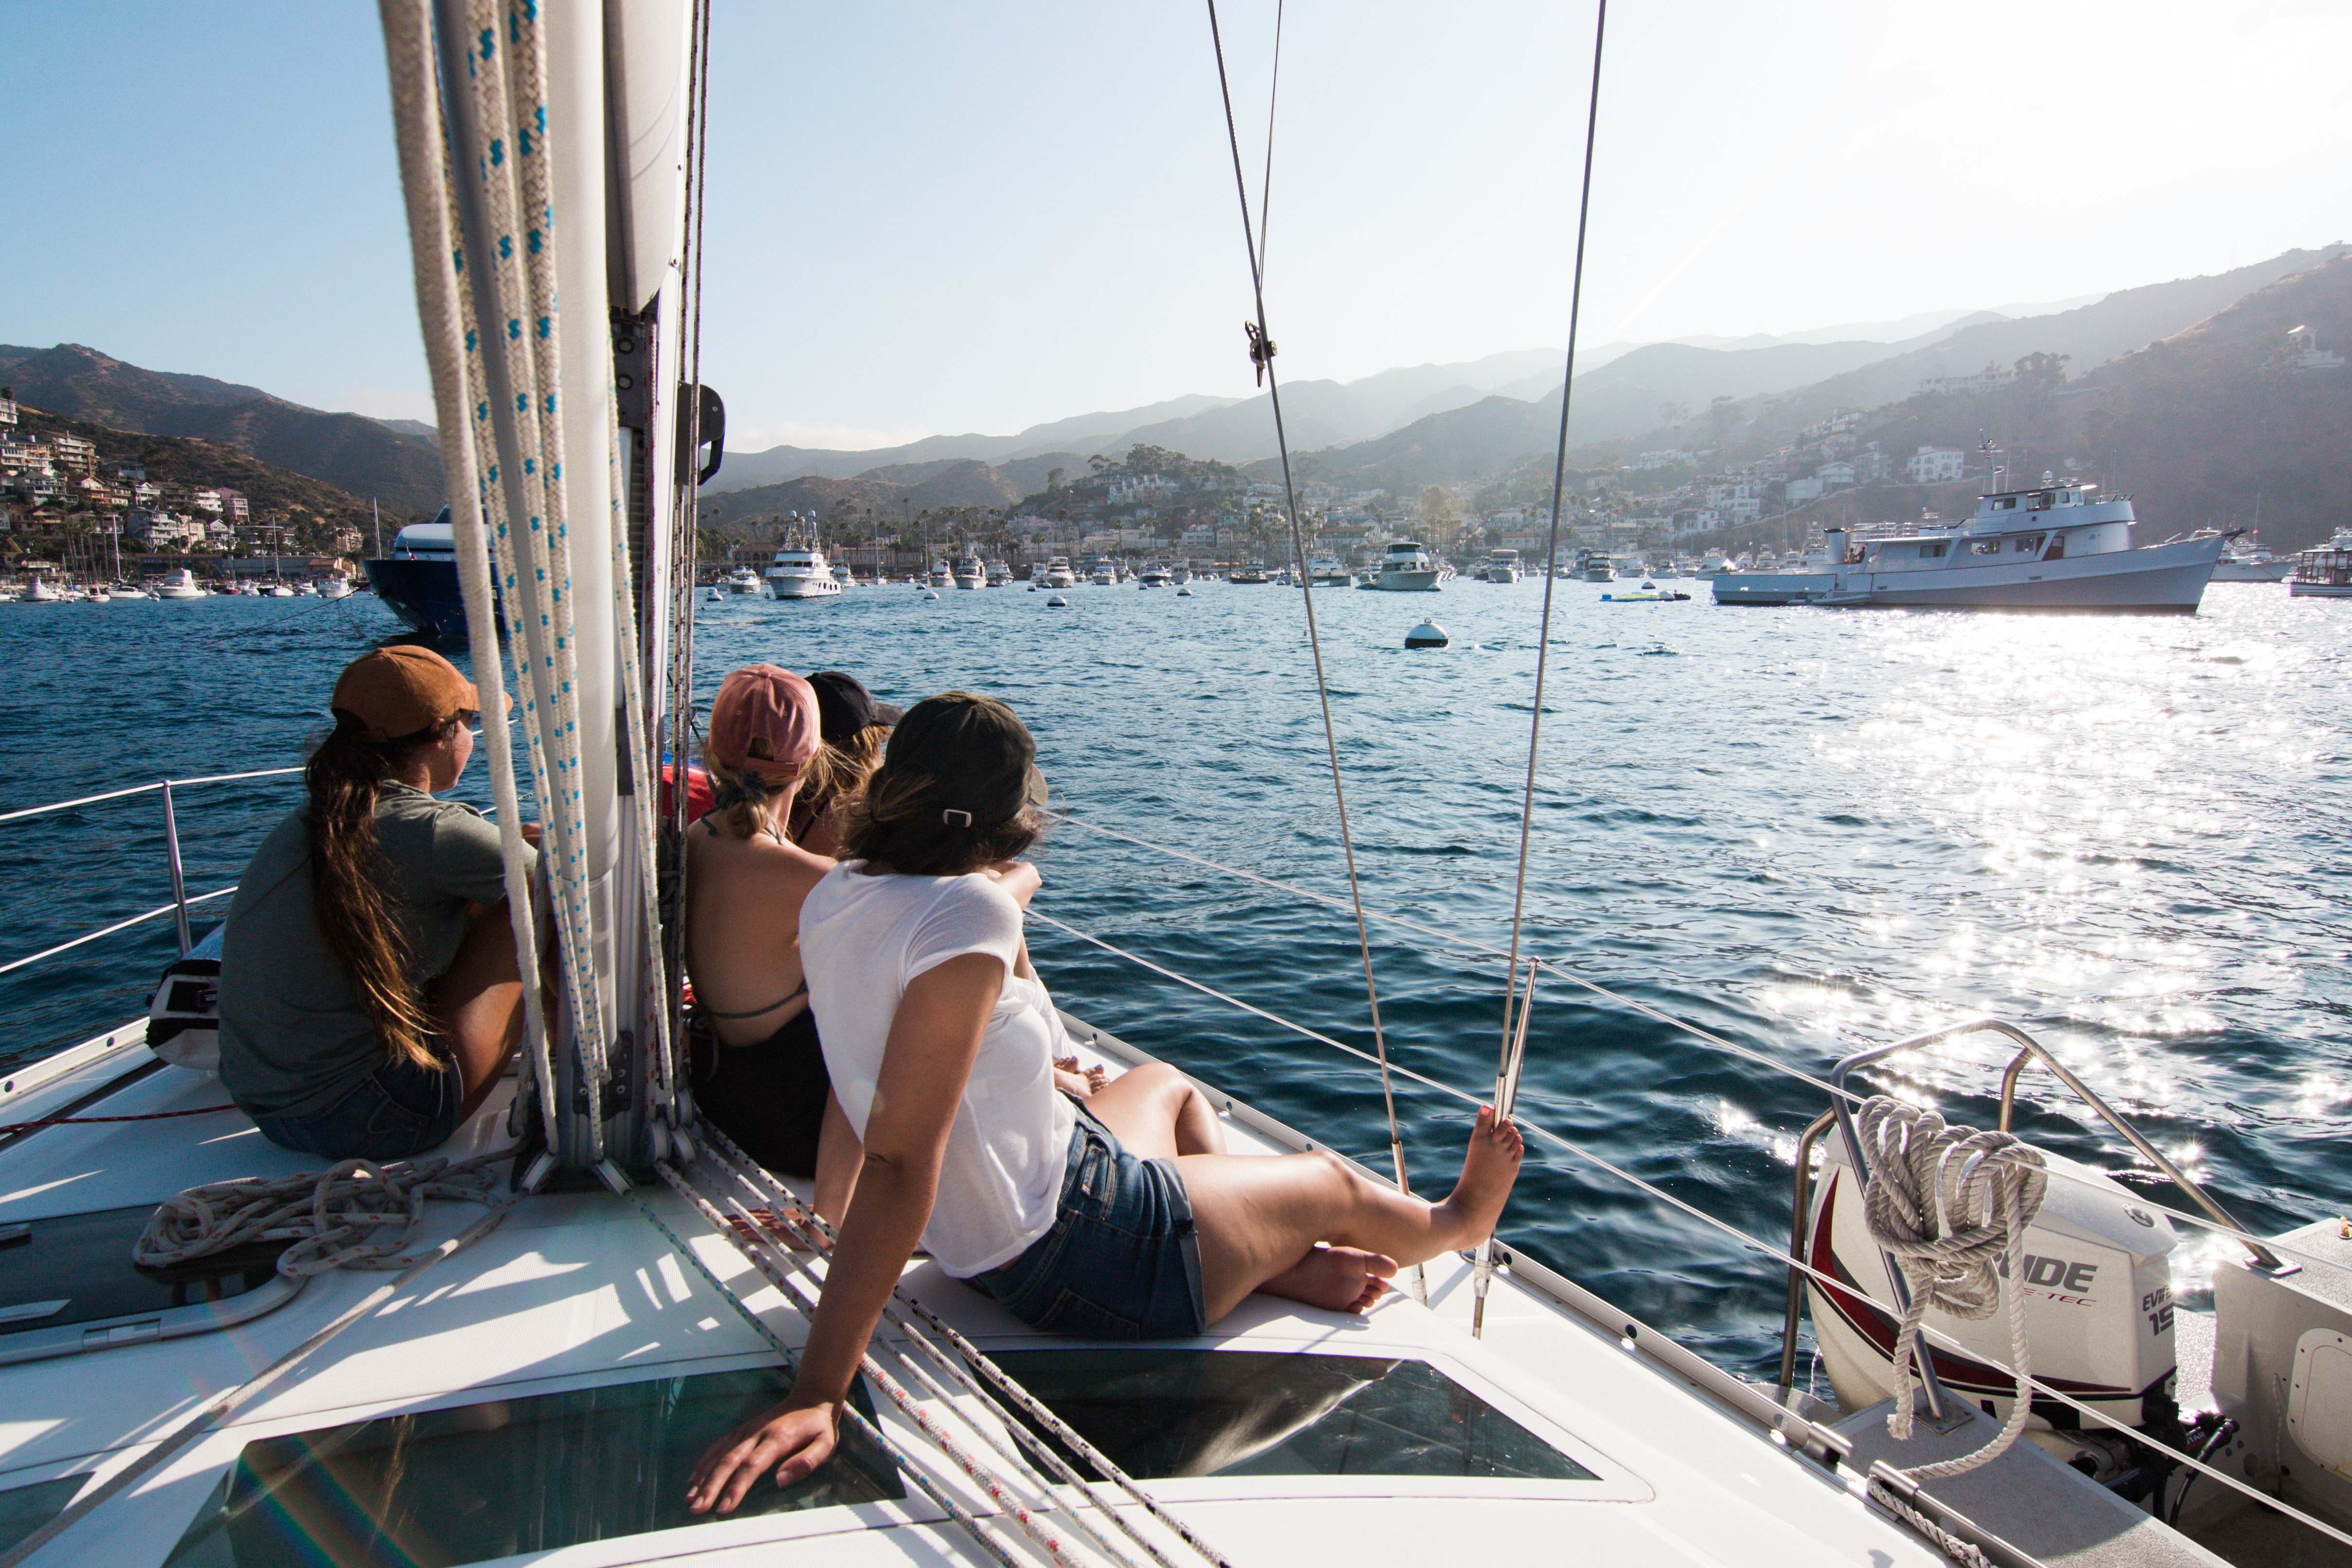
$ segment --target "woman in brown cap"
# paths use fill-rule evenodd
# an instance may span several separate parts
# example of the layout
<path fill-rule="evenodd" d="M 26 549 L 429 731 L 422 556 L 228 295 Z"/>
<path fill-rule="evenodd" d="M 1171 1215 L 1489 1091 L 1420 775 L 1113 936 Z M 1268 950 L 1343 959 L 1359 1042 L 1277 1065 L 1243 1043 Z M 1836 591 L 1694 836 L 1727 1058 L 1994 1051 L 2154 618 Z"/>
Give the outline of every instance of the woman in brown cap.
<path fill-rule="evenodd" d="M 692 1085 L 698 1108 L 761 1164 L 782 1174 L 818 1177 L 818 1207 L 836 1218 L 845 1199 L 849 1166 L 819 1157 L 827 1142 L 853 1163 L 856 1144 L 833 1101 L 798 949 L 802 900 L 835 863 L 793 842 L 786 829 L 802 791 L 829 782 L 817 694 L 805 679 L 772 665 L 758 664 L 728 675 L 713 702 L 703 757 L 715 788 L 715 807 L 689 831 L 686 957 L 695 993 Z"/>
<path fill-rule="evenodd" d="M 707 1448 L 689 1482 L 689 1509 L 731 1512 L 763 1472 L 788 1485 L 822 1465 L 836 1443 L 838 1416 L 878 1317 L 919 1242 L 938 1264 L 1036 1328 L 1097 1339 L 1191 1338 L 1259 1290 L 1339 1313 L 1367 1311 L 1398 1269 L 1490 1235 L 1517 1176 L 1523 1147 L 1515 1127 L 1481 1109 L 1456 1188 L 1440 1204 L 1404 1196 L 1336 1155 L 1230 1156 L 1207 1100 L 1165 1063 L 1137 1067 L 1089 1096 L 1066 1094 L 1053 1064 L 1066 1036 L 1024 949 L 1022 911 L 1039 883 L 1034 867 L 1013 861 L 1035 839 L 1044 791 L 1029 732 L 1002 702 L 950 692 L 915 706 L 900 721 L 849 825 L 843 861 L 805 898 L 800 942 L 836 1098 L 862 1147 L 862 1162 L 790 1396 Z"/>
<path fill-rule="evenodd" d="M 219 986 L 220 1077 L 233 1098 L 278 1145 L 331 1159 L 409 1157 L 444 1143 L 490 1092 L 518 1040 L 522 1020 L 521 980 L 507 909 L 500 834 L 472 808 L 435 797 L 454 785 L 469 763 L 480 702 L 475 686 L 437 653 L 405 644 L 370 652 L 343 670 L 330 702 L 336 725 L 311 754 L 306 770 L 307 799 L 268 836 L 241 877 L 226 924 Z"/>

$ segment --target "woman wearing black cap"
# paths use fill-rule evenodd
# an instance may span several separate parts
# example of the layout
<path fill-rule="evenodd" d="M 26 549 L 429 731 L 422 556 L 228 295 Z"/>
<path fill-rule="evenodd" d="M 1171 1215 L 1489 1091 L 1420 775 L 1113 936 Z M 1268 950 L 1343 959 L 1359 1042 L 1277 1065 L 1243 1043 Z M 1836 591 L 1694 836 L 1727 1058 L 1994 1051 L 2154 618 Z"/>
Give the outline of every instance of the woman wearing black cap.
<path fill-rule="evenodd" d="M 731 1512 L 764 1470 L 789 1485 L 824 1463 L 836 1442 L 838 1416 L 879 1314 L 919 1241 L 940 1266 L 1037 1327 L 1093 1338 L 1189 1338 L 1260 1290 L 1338 1312 L 1366 1311 L 1398 1269 L 1489 1236 L 1515 1180 L 1523 1146 L 1515 1128 L 1481 1109 L 1456 1189 L 1439 1205 L 1402 1196 L 1333 1155 L 1228 1156 L 1212 1109 L 1179 1073 L 1160 1063 L 1132 1070 L 1081 1103 L 1057 1092 L 1053 1060 L 1066 1042 L 1054 1006 L 1026 957 L 1021 912 L 1039 883 L 1034 867 L 1012 861 L 1035 840 L 1044 789 L 1029 734 L 1007 706 L 986 697 L 949 692 L 906 713 L 850 823 L 844 861 L 809 894 L 801 914 L 801 950 L 835 1092 L 863 1147 L 863 1161 L 791 1396 L 709 1448 L 689 1481 L 689 1508 Z"/>
<path fill-rule="evenodd" d="M 878 702 L 856 677 L 841 671 L 820 671 L 806 677 L 817 698 L 823 743 L 830 755 L 823 776 L 794 800 L 788 832 L 793 841 L 814 855 L 837 857 L 848 810 L 880 762 L 890 728 L 903 716 L 900 708 Z"/>

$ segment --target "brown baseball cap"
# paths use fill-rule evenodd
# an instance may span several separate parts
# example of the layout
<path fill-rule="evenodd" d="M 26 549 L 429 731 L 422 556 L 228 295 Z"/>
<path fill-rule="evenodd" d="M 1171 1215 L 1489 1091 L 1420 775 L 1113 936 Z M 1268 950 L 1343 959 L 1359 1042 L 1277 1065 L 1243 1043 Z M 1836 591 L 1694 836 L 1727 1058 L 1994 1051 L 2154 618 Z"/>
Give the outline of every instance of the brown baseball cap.
<path fill-rule="evenodd" d="M 331 708 L 340 719 L 347 717 L 361 725 L 362 738 L 375 744 L 420 734 L 461 712 L 479 712 L 480 703 L 476 686 L 442 655 L 422 645 L 398 644 L 372 651 L 349 664 L 339 677 L 331 698 Z"/>
<path fill-rule="evenodd" d="M 804 678 L 772 664 L 761 664 L 736 670 L 724 680 L 712 704 L 706 751 L 712 761 L 730 768 L 773 776 L 795 775 L 817 751 L 821 737 L 821 717 L 817 694 Z M 765 741 L 767 756 L 754 755 L 754 741 Z"/>

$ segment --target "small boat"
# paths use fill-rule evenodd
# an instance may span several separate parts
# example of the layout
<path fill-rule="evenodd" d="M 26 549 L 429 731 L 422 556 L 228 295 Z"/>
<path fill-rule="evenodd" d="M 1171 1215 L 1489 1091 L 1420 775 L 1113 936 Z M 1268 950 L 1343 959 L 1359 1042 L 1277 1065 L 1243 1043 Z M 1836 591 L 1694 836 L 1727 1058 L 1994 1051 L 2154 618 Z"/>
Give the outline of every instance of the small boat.
<path fill-rule="evenodd" d="M 1172 586 L 1173 581 L 1172 572 L 1162 563 L 1150 562 L 1145 565 L 1138 580 L 1140 586 L 1145 588 Z"/>
<path fill-rule="evenodd" d="M 324 600 L 340 600 L 349 596 L 352 591 L 352 586 L 349 580 L 338 573 L 328 575 L 317 580 L 317 591 Z"/>
<path fill-rule="evenodd" d="M 1390 542 L 1375 569 L 1357 586 L 1360 589 L 1382 591 L 1435 591 L 1450 571 L 1432 558 L 1417 541 L 1403 539 Z"/>
<path fill-rule="evenodd" d="M 731 597 L 766 598 L 768 594 L 767 583 L 754 568 L 747 565 L 737 567 L 724 575 L 717 585 L 721 591 Z"/>
<path fill-rule="evenodd" d="M 1171 564 L 1171 580 L 1181 589 L 1192 580 L 1193 574 L 1188 563 L 1181 561 Z"/>
<path fill-rule="evenodd" d="M 1091 570 L 1090 579 L 1095 586 L 1117 586 L 1121 577 L 1120 570 L 1117 563 L 1106 558 L 1097 560 Z"/>
<path fill-rule="evenodd" d="M 929 570 L 927 585 L 931 590 L 946 589 L 952 585 L 953 576 L 951 569 L 945 561 L 933 564 Z"/>
<path fill-rule="evenodd" d="M 1076 576 L 1067 557 L 1056 555 L 1049 558 L 1042 575 L 1042 585 L 1048 589 L 1064 589 L 1076 586 Z"/>
<path fill-rule="evenodd" d="M 1519 553 L 1515 549 L 1491 549 L 1477 573 L 1484 580 L 1492 583 L 1516 583 L 1521 580 L 1522 572 Z"/>
<path fill-rule="evenodd" d="M 1643 602 L 1686 601 L 1693 598 L 1689 593 L 1678 591 L 1660 591 L 1654 581 L 1643 580 L 1638 591 L 1623 593 L 1603 593 L 1600 599 L 1601 602 L 1626 603 Z"/>
<path fill-rule="evenodd" d="M 265 596 L 275 598 L 289 598 L 297 596 L 297 590 L 281 580 L 274 581 Z"/>
<path fill-rule="evenodd" d="M 1312 559 L 1307 568 L 1310 581 L 1317 586 L 1353 587 L 1354 576 L 1336 557 L 1324 556 Z"/>
<path fill-rule="evenodd" d="M 1234 570 L 1227 579 L 1231 583 L 1244 585 L 1263 585 L 1271 581 L 1271 575 L 1261 566 L 1245 566 Z"/>
<path fill-rule="evenodd" d="M 985 564 L 986 586 L 990 588 L 1010 587 L 1015 580 L 1012 567 L 1001 559 L 992 559 Z"/>

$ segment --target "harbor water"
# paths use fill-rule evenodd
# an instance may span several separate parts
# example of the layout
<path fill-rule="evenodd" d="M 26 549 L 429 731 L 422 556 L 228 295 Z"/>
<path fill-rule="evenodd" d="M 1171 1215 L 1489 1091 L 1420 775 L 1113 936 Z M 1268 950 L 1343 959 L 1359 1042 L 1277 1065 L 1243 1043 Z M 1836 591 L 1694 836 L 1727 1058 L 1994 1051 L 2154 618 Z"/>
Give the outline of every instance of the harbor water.
<path fill-rule="evenodd" d="M 2352 1186 L 2341 1126 L 2352 1101 L 2352 938 L 2342 897 L 2352 862 L 2352 605 L 2289 598 L 2278 585 L 2214 585 L 2195 618 L 2126 619 L 1717 608 L 1706 601 L 1603 604 L 1595 585 L 1559 582 L 1528 886 L 1528 948 L 1613 991 L 1815 1074 L 1846 1051 L 1979 1014 L 2029 1029 L 2258 1229 L 2344 1211 Z M 1205 582 L 1191 594 L 1088 586 L 1048 593 L 858 588 L 827 601 L 698 603 L 697 664 L 703 697 L 737 664 L 848 669 L 896 702 L 957 686 L 1002 695 L 1032 725 L 1057 811 L 1328 898 L 1347 888 L 1299 590 Z M 1542 580 L 1405 597 L 1324 588 L 1314 594 L 1358 864 L 1370 906 L 1490 947 L 1507 942 Z M 0 606 L 0 811 L 154 780 L 299 764 L 341 664 L 400 629 L 373 597 Z M 1537 988 L 1521 1113 L 1769 1244 L 1785 1245 L 1792 1149 L 1821 1092 L 1550 976 Z M 1042 843 L 1040 912 L 1255 1007 L 1368 1051 L 1373 1039 L 1353 922 L 1343 909 L 1068 824 Z M 1556 1146 L 1537 1144 L 1503 1227 L 1507 1239 L 1731 1364 L 1760 1372 L 1776 1353 L 1782 1270 Z M 1387 1141 L 1377 1078 L 1360 1061 L 1034 921 L 1032 954 L 1063 1006 L 1385 1170 Z M 4 824 L 5 962 L 169 902 L 160 797 L 153 792 Z M 1503 1014 L 1502 964 L 1473 948 L 1375 924 L 1371 963 L 1389 1051 L 1400 1065 L 1482 1096 L 1492 1086 Z M 37 1058 L 137 1014 L 175 946 L 168 916 L 0 977 L 0 1069 Z M 292 778 L 195 787 L 176 799 L 190 892 L 221 890 L 299 789 Z M 1992 1125 L 2000 1055 L 1985 1037 L 1898 1069 L 1954 1121 Z M 2131 1153 L 2044 1076 L 2027 1075 L 2018 1130 L 2041 1145 L 2129 1173 Z M 1467 1107 L 1403 1082 L 1397 1103 L 1415 1187 L 1440 1191 L 1459 1160 Z M 2192 1235 L 2175 1270 L 2193 1305 L 2215 1248 Z M 1404 632 L 1430 614 L 1452 635 L 1445 649 L 1405 651 Z M 488 800 L 480 760 L 458 793 Z"/>

